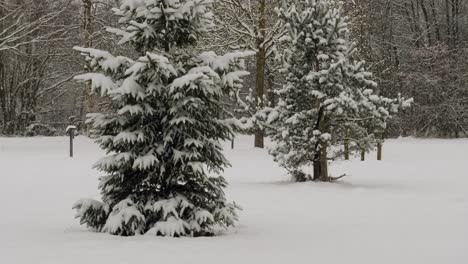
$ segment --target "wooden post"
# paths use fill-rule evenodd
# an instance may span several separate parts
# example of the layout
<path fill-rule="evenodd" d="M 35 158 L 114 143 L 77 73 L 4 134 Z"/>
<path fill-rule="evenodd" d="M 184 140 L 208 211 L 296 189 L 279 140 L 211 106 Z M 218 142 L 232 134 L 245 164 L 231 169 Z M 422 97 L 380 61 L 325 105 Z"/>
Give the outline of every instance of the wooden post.
<path fill-rule="evenodd" d="M 73 133 L 68 134 L 70 135 L 70 157 L 73 158 Z"/>
<path fill-rule="evenodd" d="M 349 141 L 349 131 L 347 128 L 345 131 L 344 148 L 344 156 L 345 160 L 350 160 L 350 153 L 349 146 L 350 142 Z"/>
<path fill-rule="evenodd" d="M 381 142 L 380 141 L 377 145 L 377 159 L 378 161 L 382 161 L 382 152 L 383 146 Z"/>
<path fill-rule="evenodd" d="M 73 141 L 75 133 L 76 128 L 77 130 L 76 126 L 68 126 L 66 130 L 66 132 L 69 136 L 69 152 L 70 158 L 73 158 Z"/>

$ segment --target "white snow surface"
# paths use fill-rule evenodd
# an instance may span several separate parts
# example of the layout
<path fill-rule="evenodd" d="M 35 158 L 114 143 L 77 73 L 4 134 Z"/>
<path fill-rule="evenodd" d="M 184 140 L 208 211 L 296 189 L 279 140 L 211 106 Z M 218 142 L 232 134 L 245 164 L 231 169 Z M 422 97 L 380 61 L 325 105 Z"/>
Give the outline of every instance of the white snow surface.
<path fill-rule="evenodd" d="M 218 237 L 202 238 L 165 238 L 148 235 L 132 237 L 119 237 L 88 231 L 73 218 L 75 213 L 70 207 L 80 198 L 99 198 L 97 187 L 99 172 L 91 169 L 92 165 L 105 154 L 89 139 L 79 136 L 75 142 L 75 159 L 68 158 L 68 137 L 58 138 L 0 138 L 0 199 L 3 203 L 0 213 L 0 263 L 30 264 L 107 263 L 117 264 L 138 263 L 304 263 L 415 264 L 468 264 L 468 140 L 410 139 L 389 140 L 384 147 L 384 162 L 374 161 L 375 153 L 368 155 L 369 161 L 338 162 L 331 167 L 332 173 L 338 176 L 345 172 L 352 175 L 341 182 L 332 184 L 302 183 L 290 183 L 284 171 L 275 164 L 265 150 L 252 149 L 253 139 L 244 136 L 236 141 L 236 149 L 224 151 L 233 166 L 224 172 L 230 184 L 226 192 L 229 199 L 243 206 L 238 227 Z"/>

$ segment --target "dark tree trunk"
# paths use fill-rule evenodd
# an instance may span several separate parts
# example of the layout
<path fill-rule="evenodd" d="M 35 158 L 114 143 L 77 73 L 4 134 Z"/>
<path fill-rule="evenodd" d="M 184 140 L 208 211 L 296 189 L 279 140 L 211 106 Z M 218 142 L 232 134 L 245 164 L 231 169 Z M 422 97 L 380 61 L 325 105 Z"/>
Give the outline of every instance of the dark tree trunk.
<path fill-rule="evenodd" d="M 83 31 L 83 46 L 86 48 L 91 48 L 92 46 L 93 23 L 92 10 L 92 0 L 82 0 L 84 8 Z M 85 86 L 84 96 L 83 100 L 87 100 L 87 109 L 86 113 L 94 113 L 96 109 L 95 108 L 95 97 L 92 92 L 90 83 L 86 83 Z M 91 125 L 86 126 L 88 133 L 89 133 L 92 127 Z M 82 118 L 85 119 L 85 117 Z"/>
<path fill-rule="evenodd" d="M 320 180 L 322 173 L 321 166 L 322 164 L 320 158 L 321 158 L 320 155 L 321 155 L 320 152 L 317 152 L 315 155 L 313 163 L 313 181 L 320 181 Z"/>
<path fill-rule="evenodd" d="M 315 153 L 313 162 L 314 170 L 313 181 L 329 181 L 328 168 L 328 159 L 327 155 L 328 143 L 325 141 L 319 140 L 315 145 L 315 150 L 314 148 Z M 328 129 L 326 116 L 325 116 L 323 107 L 320 107 L 318 114 L 317 122 L 314 130 L 318 130 L 324 133 Z"/>
<path fill-rule="evenodd" d="M 264 148 L 264 131 L 259 129 L 255 133 L 255 139 L 254 146 L 257 148 Z"/>
<path fill-rule="evenodd" d="M 350 147 L 349 135 L 349 131 L 350 130 L 346 129 L 344 143 L 344 156 L 345 160 L 350 160 L 350 150 L 349 146 Z"/>
<path fill-rule="evenodd" d="M 452 43 L 453 45 L 453 40 L 452 29 L 451 25 L 452 23 L 452 18 L 450 14 L 451 7 L 450 9 L 451 4 L 451 0 L 446 0 L 445 3 L 446 18 L 447 28 L 448 46 L 451 48 L 453 48 Z"/>
<path fill-rule="evenodd" d="M 385 137 L 385 132 L 380 132 L 375 136 L 379 137 L 377 139 L 377 160 L 380 161 L 383 159 L 383 145 Z"/>
<path fill-rule="evenodd" d="M 383 145 L 380 141 L 377 145 L 377 159 L 378 161 L 382 161 L 382 157 Z"/>
<path fill-rule="evenodd" d="M 258 23 L 259 37 L 257 40 L 257 46 L 258 50 L 256 56 L 256 87 L 257 97 L 262 103 L 261 105 L 262 107 L 265 93 L 264 89 L 265 87 L 265 82 L 266 50 L 264 45 L 266 30 L 266 0 L 262 0 L 258 2 L 259 6 L 259 15 L 260 15 Z M 264 148 L 264 131 L 259 129 L 255 133 L 255 147 L 260 148 Z"/>
<path fill-rule="evenodd" d="M 320 180 L 323 181 L 329 181 L 328 166 L 328 157 L 327 153 L 328 145 L 326 142 L 322 142 L 321 147 L 320 155 L 321 167 L 321 175 Z"/>
<path fill-rule="evenodd" d="M 435 0 L 431 0 L 431 7 L 433 24 L 434 24 L 436 38 L 437 42 L 440 42 L 441 40 L 441 36 L 439 20 L 438 18 L 437 11 L 435 3 Z"/>
<path fill-rule="evenodd" d="M 433 46 L 433 41 L 431 31 L 431 27 L 429 19 L 429 15 L 424 0 L 420 0 L 420 5 L 423 12 L 424 20 L 426 28 L 426 32 L 428 43 L 429 46 Z"/>

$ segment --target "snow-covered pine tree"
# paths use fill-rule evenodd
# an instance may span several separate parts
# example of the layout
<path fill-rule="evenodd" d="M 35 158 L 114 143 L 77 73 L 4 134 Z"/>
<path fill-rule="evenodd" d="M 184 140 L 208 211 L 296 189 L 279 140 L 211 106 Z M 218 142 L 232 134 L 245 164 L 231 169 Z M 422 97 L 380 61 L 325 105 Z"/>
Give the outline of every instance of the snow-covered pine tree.
<path fill-rule="evenodd" d="M 277 107 L 270 113 L 267 122 L 274 128 L 271 137 L 274 143 L 271 153 L 279 164 L 287 169 L 297 181 L 315 180 L 320 181 L 329 181 L 335 179 L 328 174 L 329 146 L 341 144 L 351 135 L 359 135 L 355 143 L 367 148 L 372 144 L 366 144 L 372 139 L 375 128 L 385 127 L 386 121 L 404 104 L 409 103 L 401 98 L 391 99 L 376 95 L 373 90 L 378 85 L 371 79 L 372 74 L 366 71 L 363 62 L 355 62 L 352 58 L 354 47 L 348 41 L 348 31 L 347 18 L 342 15 L 342 2 L 335 0 L 299 0 L 288 4 L 279 10 L 281 18 L 287 26 L 288 33 L 283 39 L 287 48 L 284 52 L 284 71 L 287 77 L 286 85 L 277 92 L 280 101 Z M 313 165 L 314 170 L 313 177 L 304 172 L 303 167 Z"/>
<path fill-rule="evenodd" d="M 234 224 L 237 219 L 237 205 L 227 202 L 223 190 L 227 183 L 220 173 L 229 164 L 223 155 L 220 141 L 229 140 L 233 135 L 234 123 L 221 119 L 223 108 L 220 102 L 223 97 L 235 94 L 241 87 L 241 77 L 248 74 L 243 68 L 243 58 L 253 54 L 246 52 L 237 52 L 219 56 L 209 51 L 196 56 L 190 49 L 196 45 L 198 37 L 212 27 L 212 16 L 209 0 L 125 0 L 115 14 L 120 17 L 121 29 L 108 30 L 121 37 L 120 44 L 130 43 L 141 56 L 135 60 L 121 56 L 116 57 L 107 52 L 88 48 L 74 48 L 85 55 L 92 73 L 76 76 L 77 80 L 91 83 L 92 90 L 111 101 L 111 109 L 106 113 L 91 114 L 88 119 L 100 136 L 97 143 L 109 154 L 94 166 L 106 174 L 100 178 L 101 201 L 82 199 L 74 205 L 81 223 L 96 231 L 126 236 L 146 233 L 164 236 L 195 236 L 214 235 L 216 231 Z"/>

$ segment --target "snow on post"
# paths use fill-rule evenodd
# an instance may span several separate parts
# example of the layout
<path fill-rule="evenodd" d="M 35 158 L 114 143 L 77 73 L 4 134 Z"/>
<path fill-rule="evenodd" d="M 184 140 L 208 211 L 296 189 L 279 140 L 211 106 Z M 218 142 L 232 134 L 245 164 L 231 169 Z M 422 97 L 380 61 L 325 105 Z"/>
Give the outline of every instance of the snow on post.
<path fill-rule="evenodd" d="M 73 143 L 75 132 L 77 129 L 77 127 L 73 125 L 69 125 L 66 129 L 66 134 L 68 134 L 70 139 L 69 142 L 69 156 L 72 158 L 74 154 L 73 151 Z"/>

